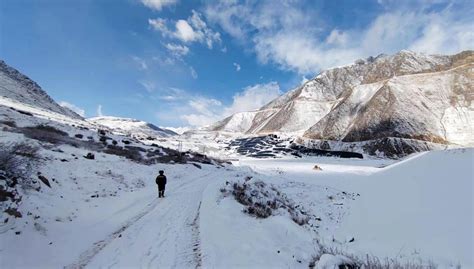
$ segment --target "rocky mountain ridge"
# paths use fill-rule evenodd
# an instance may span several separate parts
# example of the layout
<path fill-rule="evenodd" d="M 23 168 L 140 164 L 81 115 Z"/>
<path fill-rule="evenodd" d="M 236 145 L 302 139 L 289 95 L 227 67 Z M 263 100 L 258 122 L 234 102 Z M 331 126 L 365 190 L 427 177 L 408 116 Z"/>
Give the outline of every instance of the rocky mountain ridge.
<path fill-rule="evenodd" d="M 71 110 L 61 106 L 54 101 L 38 84 L 14 68 L 6 64 L 4 61 L 0 60 L 0 96 L 29 105 L 52 111 L 69 117 L 75 119 L 83 119 L 82 117 Z"/>
<path fill-rule="evenodd" d="M 223 132 L 241 132 L 246 135 L 279 134 L 292 134 L 306 140 L 311 140 L 312 145 L 319 145 L 325 141 L 336 141 L 340 142 L 336 149 L 347 148 L 367 152 L 375 152 L 374 148 L 367 144 L 379 145 L 393 142 L 393 138 L 398 138 L 397 144 L 410 143 L 408 152 L 445 145 L 474 146 L 474 107 L 472 103 L 474 92 L 474 51 L 466 51 L 453 55 L 429 55 L 407 51 L 402 51 L 392 56 L 382 55 L 362 60 L 357 60 L 354 64 L 324 71 L 301 86 L 284 94 L 256 111 L 237 113 L 209 127 L 208 131 Z M 360 147 L 360 143 L 364 141 L 365 149 Z M 395 154 L 401 150 L 394 149 Z M 386 139 L 383 144 L 380 139 Z M 425 146 L 414 145 L 420 143 Z"/>

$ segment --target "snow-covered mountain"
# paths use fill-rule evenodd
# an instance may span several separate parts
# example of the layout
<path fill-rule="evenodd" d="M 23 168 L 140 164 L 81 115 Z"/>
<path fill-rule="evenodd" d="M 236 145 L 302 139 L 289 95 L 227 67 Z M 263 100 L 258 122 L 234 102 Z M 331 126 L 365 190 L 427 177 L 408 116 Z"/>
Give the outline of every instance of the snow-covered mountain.
<path fill-rule="evenodd" d="M 108 116 L 101 116 L 103 117 L 98 117 L 87 119 L 89 122 L 109 128 L 114 132 L 120 133 L 138 138 L 146 139 L 148 137 L 168 137 L 173 136 L 178 134 L 176 132 L 166 129 L 160 128 L 150 123 L 134 119 Z"/>
<path fill-rule="evenodd" d="M 36 107 L 45 110 L 51 111 L 75 119 L 82 119 L 82 117 L 69 109 L 61 106 L 54 101 L 39 85 L 28 77 L 24 75 L 14 68 L 7 65 L 4 61 L 0 60 L 0 93 L 1 97 L 15 101 L 24 104 Z"/>
<path fill-rule="evenodd" d="M 209 127 L 207 130 L 225 132 L 240 132 L 248 135 L 277 133 L 302 135 L 303 139 L 308 140 L 316 147 L 321 147 L 323 141 L 325 147 L 349 150 L 357 148 L 362 151 L 372 153 L 378 150 L 396 153 L 409 148 L 407 153 L 436 147 L 433 143 L 439 145 L 453 144 L 463 146 L 474 146 L 474 106 L 472 102 L 474 93 L 474 51 L 466 51 L 452 56 L 438 55 L 429 55 L 407 51 L 402 51 L 392 56 L 381 55 L 358 61 L 351 65 L 327 70 L 301 86 L 283 95 L 256 111 L 237 113 Z"/>
<path fill-rule="evenodd" d="M 14 68 L 9 66 L 3 61 L 0 60 L 0 105 L 11 107 L 22 113 L 32 114 L 36 116 L 56 121 L 56 122 L 72 124 L 93 129 L 103 127 L 112 131 L 126 135 L 133 136 L 137 138 L 145 139 L 149 137 L 169 137 L 177 134 L 171 130 L 160 128 L 150 123 L 133 119 L 114 117 L 96 117 L 85 121 L 82 117 L 71 110 L 56 103 L 37 83 Z"/>

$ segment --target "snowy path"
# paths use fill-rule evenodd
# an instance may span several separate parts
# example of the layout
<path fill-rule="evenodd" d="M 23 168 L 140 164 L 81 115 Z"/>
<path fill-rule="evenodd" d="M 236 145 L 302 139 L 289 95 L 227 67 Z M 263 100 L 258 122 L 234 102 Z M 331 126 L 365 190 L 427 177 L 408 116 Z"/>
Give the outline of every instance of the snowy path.
<path fill-rule="evenodd" d="M 203 191 L 211 181 L 217 177 L 214 172 L 211 179 L 209 173 L 197 178 L 188 177 L 181 179 L 175 184 L 169 184 L 167 195 L 165 199 L 154 198 L 155 193 L 149 195 L 150 203 L 139 213 L 124 223 L 121 228 L 108 235 L 107 237 L 96 242 L 89 249 L 82 253 L 77 261 L 65 268 L 110 268 L 123 267 L 146 268 L 154 267 L 163 268 L 195 268 L 200 266 L 201 262 L 199 231 L 199 212 Z"/>

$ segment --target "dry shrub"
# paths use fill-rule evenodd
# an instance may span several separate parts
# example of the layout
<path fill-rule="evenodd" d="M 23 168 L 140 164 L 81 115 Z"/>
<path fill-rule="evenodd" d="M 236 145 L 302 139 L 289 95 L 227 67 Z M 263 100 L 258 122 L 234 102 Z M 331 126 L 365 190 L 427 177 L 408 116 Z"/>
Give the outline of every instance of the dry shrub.
<path fill-rule="evenodd" d="M 309 223 L 309 217 L 306 212 L 299 207 L 284 194 L 279 191 L 274 185 L 267 184 L 262 181 L 248 181 L 244 183 L 236 182 L 230 185 L 230 189 L 226 188 L 220 190 L 223 193 L 230 193 L 236 200 L 236 201 L 245 206 L 244 212 L 258 218 L 266 218 L 273 215 L 282 214 L 289 214 L 292 220 L 299 225 L 304 225 Z"/>
<path fill-rule="evenodd" d="M 20 142 L 16 143 L 0 143 L 0 170 L 5 174 L 6 180 L 8 185 L 16 185 L 17 182 L 23 185 L 27 185 L 31 184 L 30 176 L 35 167 L 40 161 L 40 157 L 38 153 L 39 148 L 25 142 Z"/>

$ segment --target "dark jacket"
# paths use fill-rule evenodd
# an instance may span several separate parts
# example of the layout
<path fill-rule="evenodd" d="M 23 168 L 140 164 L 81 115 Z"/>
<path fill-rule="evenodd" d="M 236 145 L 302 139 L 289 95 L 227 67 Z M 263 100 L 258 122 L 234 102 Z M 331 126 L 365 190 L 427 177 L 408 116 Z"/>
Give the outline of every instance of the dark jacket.
<path fill-rule="evenodd" d="M 160 186 L 162 186 L 166 185 L 167 179 L 165 175 L 158 175 L 156 178 L 156 184 Z"/>

